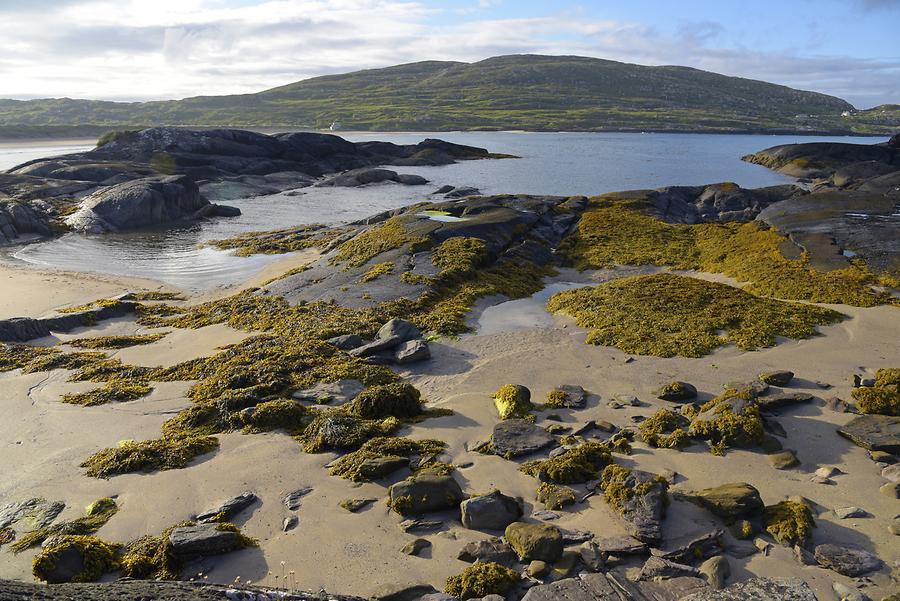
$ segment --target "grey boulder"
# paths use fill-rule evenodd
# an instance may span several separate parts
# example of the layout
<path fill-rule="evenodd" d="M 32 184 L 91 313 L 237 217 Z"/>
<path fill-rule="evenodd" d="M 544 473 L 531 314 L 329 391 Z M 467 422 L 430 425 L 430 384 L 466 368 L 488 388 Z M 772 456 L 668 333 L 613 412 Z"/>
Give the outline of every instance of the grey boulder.
<path fill-rule="evenodd" d="M 529 454 L 555 444 L 555 439 L 543 428 L 523 419 L 509 419 L 498 422 L 494 427 L 491 442 L 492 449 L 496 454 L 507 457 L 516 457 Z"/>
<path fill-rule="evenodd" d="M 463 499 L 462 489 L 455 479 L 450 476 L 442 476 L 423 473 L 392 485 L 389 490 L 390 502 L 392 508 L 402 515 L 414 515 L 457 507 Z"/>
<path fill-rule="evenodd" d="M 239 535 L 234 531 L 217 529 L 219 525 L 212 523 L 175 528 L 170 534 L 169 539 L 172 553 L 179 558 L 186 559 L 215 555 L 227 553 L 241 548 L 242 544 Z"/>
<path fill-rule="evenodd" d="M 522 504 L 516 499 L 503 494 L 496 490 L 488 494 L 472 497 L 462 502 L 460 506 L 462 524 L 469 529 L 503 530 L 510 524 L 518 520 L 523 514 Z"/>
<path fill-rule="evenodd" d="M 814 553 L 816 561 L 822 566 L 849 577 L 856 577 L 880 569 L 884 563 L 877 556 L 870 552 L 860 548 L 828 544 L 821 544 L 816 547 Z"/>
<path fill-rule="evenodd" d="M 200 522 L 210 522 L 223 520 L 228 520 L 241 512 L 257 501 L 258 497 L 254 493 L 249 491 L 245 491 L 237 496 L 230 498 L 223 502 L 218 506 L 201 513 L 196 516 L 196 520 Z"/>

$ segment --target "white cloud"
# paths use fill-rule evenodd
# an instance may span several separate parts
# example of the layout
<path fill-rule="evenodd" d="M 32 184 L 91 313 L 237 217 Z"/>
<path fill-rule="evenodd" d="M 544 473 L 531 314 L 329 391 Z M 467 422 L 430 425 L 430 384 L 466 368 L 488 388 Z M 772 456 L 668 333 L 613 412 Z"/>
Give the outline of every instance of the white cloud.
<path fill-rule="evenodd" d="M 487 19 L 484 12 L 497 0 L 473 0 L 469 16 L 456 15 L 447 25 L 434 25 L 446 16 L 414 0 L 273 0 L 235 6 L 223 0 L 33 0 L 0 2 L 0 97 L 62 96 L 119 99 L 173 98 L 195 95 L 253 92 L 316 75 L 430 59 L 471 61 L 508 53 L 578 54 L 645 64 L 680 64 L 837 94 L 863 106 L 900 99 L 900 62 L 801 55 L 794 49 L 766 52 L 721 43 L 723 27 L 715 22 L 688 23 L 667 35 L 643 24 L 589 19 L 575 10 L 535 18 Z"/>

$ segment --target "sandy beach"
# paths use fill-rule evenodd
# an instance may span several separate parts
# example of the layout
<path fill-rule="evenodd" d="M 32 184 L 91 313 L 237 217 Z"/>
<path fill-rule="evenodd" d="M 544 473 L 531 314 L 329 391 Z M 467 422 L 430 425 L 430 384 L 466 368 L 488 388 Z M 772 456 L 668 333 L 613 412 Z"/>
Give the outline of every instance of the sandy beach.
<path fill-rule="evenodd" d="M 325 467 L 336 454 L 307 454 L 286 433 L 222 434 L 218 452 L 197 459 L 187 469 L 117 476 L 109 480 L 87 478 L 77 464 L 99 448 L 157 437 L 161 423 L 190 404 L 185 395 L 189 382 L 161 383 L 146 399 L 91 408 L 61 404 L 60 394 L 88 390 L 97 384 L 66 382 L 67 372 L 23 374 L 15 370 L 0 375 L 6 417 L 0 423 L 2 470 L 0 504 L 35 497 L 66 501 L 61 520 L 80 516 L 84 507 L 99 497 L 114 496 L 121 509 L 97 534 L 105 540 L 123 543 L 141 534 L 153 534 L 243 491 L 254 491 L 262 501 L 236 519 L 244 533 L 259 540 L 259 547 L 204 560 L 191 568 L 216 582 L 248 581 L 273 585 L 269 572 L 293 571 L 300 588 L 368 596 L 394 586 L 428 583 L 441 590 L 447 577 L 467 567 L 455 557 L 465 542 L 486 538 L 487 533 L 466 529 L 449 514 L 441 532 L 423 535 L 434 545 L 418 557 L 402 554 L 400 548 L 418 535 L 404 534 L 384 502 L 387 485 L 406 476 L 360 485 L 328 475 Z M 789 390 L 809 392 L 819 398 L 850 398 L 850 374 L 896 364 L 900 326 L 896 307 L 863 308 L 832 306 L 851 317 L 840 324 L 821 328 L 822 336 L 802 341 L 783 341 L 773 348 L 746 353 L 729 346 L 700 359 L 631 357 L 616 349 L 583 344 L 586 333 L 566 318 L 546 316 L 533 328 L 525 318 L 492 329 L 491 335 L 465 335 L 432 343 L 432 359 L 399 372 L 420 389 L 430 406 L 452 409 L 455 415 L 427 420 L 400 432 L 415 438 L 435 438 L 448 442 L 446 458 L 459 468 L 455 475 L 468 495 L 495 489 L 524 500 L 526 515 L 543 508 L 535 499 L 536 480 L 519 472 L 517 462 L 468 451 L 477 441 L 487 440 L 497 419 L 491 396 L 504 383 L 527 385 L 537 402 L 559 384 L 577 384 L 591 393 L 586 408 L 537 412 L 537 424 L 546 426 L 551 413 L 570 426 L 603 419 L 622 428 L 666 405 L 652 391 L 675 378 L 695 384 L 704 400 L 717 396 L 727 381 L 747 381 L 763 370 L 789 369 L 797 375 Z M 834 433 L 852 415 L 830 411 L 816 401 L 780 411 L 779 421 L 787 433 L 783 445 L 797 452 L 799 467 L 777 471 L 758 453 L 736 449 L 719 458 L 697 445 L 683 452 L 650 448 L 636 441 L 633 455 L 616 458 L 624 465 L 659 473 L 670 469 L 678 474 L 673 490 L 690 490 L 743 480 L 757 487 L 767 505 L 797 494 L 810 499 L 818 509 L 814 544 L 836 541 L 860 545 L 876 553 L 888 567 L 870 575 L 864 590 L 875 599 L 898 590 L 889 573 L 900 556 L 889 525 L 898 511 L 898 501 L 877 492 L 884 481 L 867 453 Z M 170 289 L 151 281 L 0 266 L 0 318 L 46 315 L 54 310 L 129 291 Z M 218 324 L 196 330 L 176 330 L 156 343 L 109 353 L 136 365 L 167 365 L 215 353 L 218 347 L 243 340 L 249 334 Z M 732 561 L 732 582 L 753 575 L 798 577 L 809 583 L 821 599 L 833 599 L 832 581 L 858 586 L 859 582 L 820 568 L 799 565 L 789 548 L 775 546 L 768 556 L 759 553 Z M 625 534 L 621 518 L 597 496 L 562 511 L 554 523 L 563 528 L 588 530 L 602 537 Z M 714 516 L 691 504 L 674 500 L 663 525 L 666 539 L 682 539 L 723 526 Z M 48 344 L 76 337 L 153 332 L 124 317 L 36 343 Z M 0 577 L 30 580 L 33 550 L 16 555 L 3 550 Z M 281 501 L 285 494 L 302 487 L 312 487 L 297 513 L 299 527 L 282 533 L 282 521 L 290 514 Z M 823 464 L 841 469 L 832 486 L 812 483 L 809 476 Z M 348 498 L 377 499 L 360 513 L 348 513 L 338 503 Z M 869 517 L 841 520 L 831 510 L 851 505 L 863 508 Z M 635 395 L 642 405 L 615 409 L 606 404 L 616 394 Z M 278 265 L 283 270 L 306 263 L 312 255 L 297 252 Z"/>

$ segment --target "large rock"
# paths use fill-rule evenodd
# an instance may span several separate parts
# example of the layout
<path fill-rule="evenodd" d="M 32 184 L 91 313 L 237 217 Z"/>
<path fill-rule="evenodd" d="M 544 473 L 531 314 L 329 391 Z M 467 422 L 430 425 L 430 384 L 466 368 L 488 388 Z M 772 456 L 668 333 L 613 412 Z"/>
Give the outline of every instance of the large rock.
<path fill-rule="evenodd" d="M 659 399 L 674 402 L 684 402 L 694 400 L 697 396 L 697 388 L 688 383 L 680 381 L 674 381 L 657 390 L 655 394 Z"/>
<path fill-rule="evenodd" d="M 450 476 L 442 476 L 423 473 L 392 485 L 389 490 L 390 503 L 392 508 L 402 515 L 414 515 L 457 507 L 463 499 L 462 489 L 455 479 Z"/>
<path fill-rule="evenodd" d="M 622 502 L 620 513 L 625 521 L 628 534 L 639 540 L 652 545 L 658 545 L 662 539 L 662 523 L 668 501 L 667 494 L 668 484 L 653 473 L 632 469 L 625 479 L 623 485 L 633 490 L 634 494 Z"/>
<path fill-rule="evenodd" d="M 17 202 L 0 202 L 0 244 L 8 244 L 18 241 L 20 237 L 28 234 L 44 236 L 48 236 L 53 233 L 47 218 L 42 214 L 26 204 Z"/>
<path fill-rule="evenodd" d="M 817 601 L 817 597 L 809 586 L 804 581 L 793 578 L 774 578 L 754 577 L 747 580 L 733 584 L 722 590 L 713 589 L 691 594 L 680 599 L 680 601 L 767 601 L 771 600 L 786 601 Z"/>
<path fill-rule="evenodd" d="M 676 498 L 682 499 L 698 504 L 719 517 L 729 520 L 760 512 L 764 509 L 764 504 L 757 489 L 748 483 L 738 482 L 690 492 L 679 492 L 675 493 Z"/>
<path fill-rule="evenodd" d="M 242 544 L 238 533 L 228 530 L 220 530 L 216 523 L 210 523 L 176 528 L 170 533 L 169 538 L 172 553 L 178 557 L 184 559 L 202 557 L 227 553 L 241 548 Z"/>
<path fill-rule="evenodd" d="M 66 224 L 74 230 L 92 234 L 123 231 L 162 225 L 196 218 L 200 211 L 211 205 L 200 195 L 198 185 L 190 178 L 183 175 L 158 178 L 144 178 L 104 188 L 87 197 L 81 204 L 81 208 L 66 219 Z"/>
<path fill-rule="evenodd" d="M 520 522 L 516 522 L 508 525 L 505 531 L 505 537 L 513 549 L 522 561 L 540 560 L 552 563 L 561 557 L 563 550 L 563 540 L 560 531 L 557 527 L 547 524 L 531 524 Z"/>
<path fill-rule="evenodd" d="M 529 454 L 553 445 L 557 442 L 545 429 L 527 420 L 521 419 L 509 419 L 497 423 L 494 427 L 491 439 L 491 445 L 494 452 L 499 455 L 507 457 L 516 457 Z"/>
<path fill-rule="evenodd" d="M 427 360 L 431 358 L 431 353 L 428 343 L 423 339 L 417 339 L 401 343 L 394 351 L 394 362 L 399 365 L 403 365 Z"/>
<path fill-rule="evenodd" d="M 356 187 L 385 182 L 393 182 L 408 185 L 422 185 L 427 184 L 428 180 L 421 176 L 408 174 L 399 174 L 395 171 L 381 168 L 363 168 L 348 171 L 339 175 L 329 178 L 316 185 L 322 187 Z"/>
<path fill-rule="evenodd" d="M 399 339 L 400 343 L 416 339 L 420 339 L 422 335 L 421 331 L 412 323 L 402 319 L 396 318 L 390 320 L 381 327 L 378 332 L 376 338 L 380 340 Z"/>
<path fill-rule="evenodd" d="M 838 433 L 859 446 L 871 451 L 882 451 L 893 454 L 900 453 L 900 417 L 877 415 L 863 415 L 854 419 L 838 429 Z"/>
<path fill-rule="evenodd" d="M 488 494 L 472 497 L 464 501 L 460 504 L 462 524 L 467 528 L 472 529 L 503 530 L 510 524 L 519 519 L 523 513 L 522 505 L 517 499 L 503 494 L 496 490 Z"/>
<path fill-rule="evenodd" d="M 851 577 L 856 577 L 880 569 L 884 564 L 876 555 L 863 549 L 832 544 L 820 544 L 815 549 L 815 559 L 822 566 L 828 568 L 840 574 Z"/>

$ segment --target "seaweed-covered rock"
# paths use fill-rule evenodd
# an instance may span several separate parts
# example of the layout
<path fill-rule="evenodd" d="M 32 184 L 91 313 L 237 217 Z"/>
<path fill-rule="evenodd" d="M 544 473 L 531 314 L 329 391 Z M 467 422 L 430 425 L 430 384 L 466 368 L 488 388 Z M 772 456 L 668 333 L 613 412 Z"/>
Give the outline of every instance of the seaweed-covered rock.
<path fill-rule="evenodd" d="M 508 525 L 505 531 L 505 537 L 513 549 L 522 561 L 540 560 L 552 563 L 561 557 L 563 549 L 563 540 L 560 531 L 557 527 L 547 524 L 531 524 L 520 522 L 516 522 Z"/>
<path fill-rule="evenodd" d="M 380 419 L 388 417 L 405 418 L 414 417 L 422 412 L 421 394 L 416 388 L 406 382 L 400 382 L 368 388 L 355 397 L 349 406 L 350 412 L 365 419 Z"/>
<path fill-rule="evenodd" d="M 763 520 L 764 528 L 780 543 L 787 546 L 793 546 L 797 544 L 804 546 L 811 539 L 812 531 L 815 525 L 810 508 L 804 503 L 791 500 L 786 500 L 773 505 L 764 507 Z"/>
<path fill-rule="evenodd" d="M 673 381 L 657 390 L 655 394 L 659 399 L 674 402 L 685 402 L 694 400 L 697 396 L 697 388 L 688 383 L 679 381 Z"/>
<path fill-rule="evenodd" d="M 463 493 L 460 486 L 453 477 L 422 473 L 390 486 L 389 492 L 389 502 L 392 509 L 402 515 L 414 515 L 457 507 L 463 499 Z"/>
<path fill-rule="evenodd" d="M 517 557 L 511 546 L 498 537 L 493 537 L 485 540 L 473 541 L 468 543 L 462 548 L 457 557 L 459 560 L 471 563 L 478 561 L 484 563 L 491 562 L 500 564 L 508 567 L 512 567 L 518 562 Z"/>
<path fill-rule="evenodd" d="M 491 447 L 496 454 L 506 457 L 516 457 L 529 454 L 555 444 L 555 439 L 544 429 L 527 420 L 514 418 L 498 422 L 494 427 L 491 439 Z"/>
<path fill-rule="evenodd" d="M 668 500 L 667 494 L 668 484 L 664 479 L 654 474 L 637 470 L 631 470 L 612 463 L 603 470 L 600 486 L 603 491 L 606 502 L 620 513 L 625 521 L 628 534 L 646 543 L 656 545 L 662 540 L 662 522 Z"/>
<path fill-rule="evenodd" d="M 576 498 L 575 491 L 569 487 L 557 485 L 549 482 L 544 482 L 539 487 L 537 491 L 537 500 L 550 510 L 560 509 L 564 507 L 576 503 Z"/>
<path fill-rule="evenodd" d="M 516 384 L 507 384 L 500 387 L 494 396 L 494 402 L 499 414 L 501 420 L 516 418 L 526 418 L 530 416 L 530 412 L 533 408 L 530 391 L 527 387 Z"/>
<path fill-rule="evenodd" d="M 822 544 L 815 547 L 815 559 L 821 565 L 845 576 L 856 577 L 879 569 L 884 565 L 881 559 L 872 553 L 863 549 L 832 544 Z"/>
<path fill-rule="evenodd" d="M 472 529 L 502 530 L 522 516 L 523 512 L 521 504 L 517 499 L 503 494 L 496 490 L 484 495 L 471 497 L 460 504 L 462 524 L 467 528 Z"/>
<path fill-rule="evenodd" d="M 590 441 L 575 447 L 566 449 L 560 454 L 545 460 L 538 460 L 530 461 L 522 465 L 520 470 L 539 479 L 543 482 L 551 482 L 557 484 L 570 484 L 581 483 L 598 478 L 601 472 L 611 461 L 611 452 L 605 443 Z"/>
<path fill-rule="evenodd" d="M 566 408 L 579 409 L 584 407 L 586 403 L 587 394 L 583 387 L 575 385 L 561 385 L 548 393 L 548 399 L 545 405 L 554 408 Z"/>
<path fill-rule="evenodd" d="M 750 484 L 743 482 L 736 482 L 722 485 L 715 487 L 689 492 L 675 492 L 676 498 L 686 500 L 701 506 L 719 517 L 730 520 L 761 512 L 764 507 L 759 491 Z"/>
<path fill-rule="evenodd" d="M 117 547 L 91 536 L 65 535 L 55 535 L 45 541 L 40 552 L 33 561 L 33 573 L 36 579 L 52 584 L 71 582 L 90 582 L 98 579 L 105 573 L 115 568 Z"/>
<path fill-rule="evenodd" d="M 461 574 L 449 577 L 446 584 L 446 592 L 463 601 L 470 599 L 481 598 L 491 595 L 505 595 L 521 580 L 518 573 L 504 566 L 494 563 L 477 563 L 464 570 Z"/>

